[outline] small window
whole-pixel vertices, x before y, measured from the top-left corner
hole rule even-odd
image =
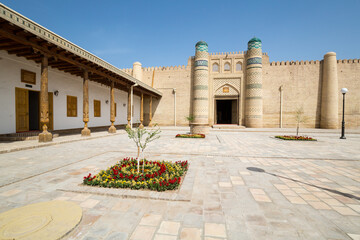
[[[35,85],[36,83],[36,73],[34,72],[29,71],[22,69],[21,70],[21,82],[22,82]]]
[[[230,64],[229,63],[225,63],[224,67],[224,71],[230,71]]]
[[[67,99],[67,117],[77,117],[77,97],[73,96],[69,96],[68,94]]]
[[[212,67],[212,71],[215,72],[219,72],[219,65],[216,63],[214,63]]]
[[[97,100],[94,100],[94,117],[101,117],[101,101]]]
[[[236,65],[236,71],[242,71],[242,66],[241,62],[238,62]]]

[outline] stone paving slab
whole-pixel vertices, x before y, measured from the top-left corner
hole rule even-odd
[[[53,141],[49,142],[40,142],[37,140],[18,141],[8,142],[1,142],[0,140],[0,154],[18,151],[31,149],[36,148],[51,146],[59,144],[68,143],[86,140],[90,140],[105,137],[107,137],[120,134],[125,134],[125,130],[117,130],[117,133],[110,133],[103,131],[105,132],[97,132],[91,133],[91,136],[83,137],[79,134],[69,135],[53,138]]]
[[[190,184],[183,184],[180,190],[189,195],[189,201],[179,201],[139,198],[128,198],[84,192],[59,191],[58,189],[68,189],[81,183],[84,176],[90,172],[95,173],[112,165],[126,156],[135,156],[137,150],[124,134],[101,138],[15,152],[0,154],[0,213],[18,207],[33,203],[55,200],[70,201],[80,205],[83,210],[83,218],[78,227],[64,239],[241,239],[355,239],[360,236],[360,160],[359,137],[351,136],[345,141],[340,141],[335,133],[313,135],[320,140],[315,144],[300,142],[291,143],[272,139],[274,133],[264,132],[213,132],[205,139],[176,139],[174,130],[163,130],[161,138],[149,145],[144,155],[151,160],[188,160],[190,164],[189,173],[185,178]]]

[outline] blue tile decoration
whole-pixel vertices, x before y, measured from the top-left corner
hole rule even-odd
[[[198,60],[196,61],[195,62],[195,67],[200,66],[206,66],[207,68],[208,64],[208,61],[206,60]]]
[[[248,43],[248,50],[255,49],[253,48],[260,49],[262,47],[262,43],[260,39],[255,37],[251,39]]]
[[[208,44],[204,41],[200,41],[196,43],[195,48],[196,46],[196,51],[203,51],[208,52]]]
[[[262,58],[260,57],[253,57],[255,58],[251,58],[247,59],[247,65],[256,64],[262,64]]]

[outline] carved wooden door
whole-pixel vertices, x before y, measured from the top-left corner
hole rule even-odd
[[[15,97],[16,117],[16,132],[29,131],[29,100],[28,91],[27,89],[15,88]]]

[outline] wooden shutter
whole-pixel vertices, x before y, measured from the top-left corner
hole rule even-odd
[[[101,117],[101,102],[98,100],[94,100],[94,117]]]
[[[67,116],[70,117],[77,117],[77,97],[73,96],[67,96]]]
[[[21,70],[21,82],[32,84],[36,85],[36,73],[22,69]]]

